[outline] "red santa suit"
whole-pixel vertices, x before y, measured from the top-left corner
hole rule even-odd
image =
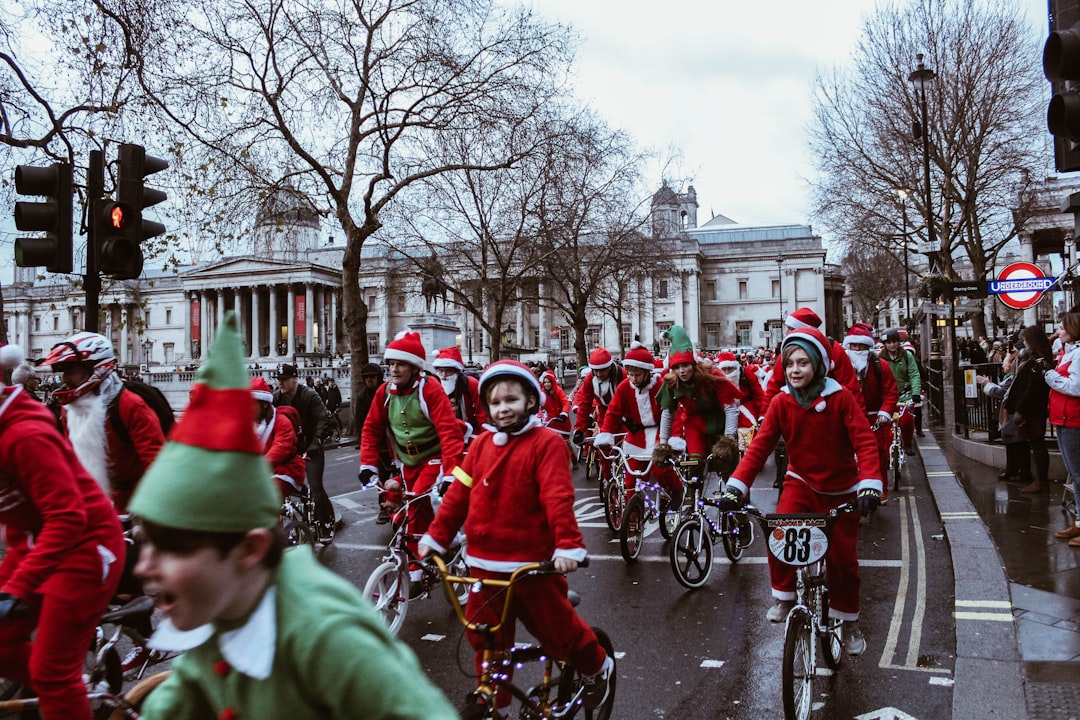
[[[831,368],[830,377],[834,378],[840,385],[852,393],[860,407],[864,409],[864,403],[858,378],[852,365],[842,345],[827,338]],[[786,382],[785,377],[782,354],[778,354],[769,377],[761,408],[766,409]]]
[[[789,465],[776,513],[825,512],[847,501],[853,501],[858,490],[865,488],[882,489],[877,459],[877,447],[863,409],[853,395],[832,378],[827,378],[821,397],[804,410],[794,398],[786,385],[769,406],[762,424],[748,450],[727,484],[746,495],[781,436],[787,443]],[[828,554],[828,581],[831,611],[841,620],[857,620],[859,612],[860,579],[856,546],[859,521],[857,513],[847,513],[840,517],[833,529]],[[795,598],[795,570],[769,556],[772,596],[789,602]]]
[[[574,513],[575,493],[571,477],[569,450],[564,440],[534,417],[518,434],[485,433],[474,441],[422,542],[443,552],[462,528],[468,539],[467,560],[471,573],[480,578],[504,578],[523,564],[563,557],[581,561],[587,553]],[[517,618],[553,657],[567,660],[583,674],[597,673],[606,657],[590,627],[577,614],[567,597],[568,584],[564,575],[547,574],[530,577],[517,584],[509,617],[493,641],[496,649],[513,647]],[[470,593],[465,614],[474,622],[489,624],[499,623],[503,589],[484,588]],[[477,673],[480,669],[484,636],[470,631],[467,635],[476,652]],[[510,703],[512,697],[502,692],[498,701],[501,707]]]
[[[306,465],[302,456],[297,453],[297,437],[291,422],[282,414],[271,408],[273,412],[268,422],[256,424],[256,434],[263,444],[265,455],[273,470],[273,476],[283,499],[303,489],[306,475]]]
[[[480,396],[477,379],[464,373],[465,366],[459,349],[455,345],[441,350],[431,365],[437,370],[441,367],[455,370],[455,375],[448,379],[439,378],[450,401],[455,415],[463,423],[466,443],[483,431],[483,427],[489,420]]]
[[[857,373],[860,380],[863,398],[865,403],[867,420],[872,427],[880,421],[882,425],[873,431],[878,449],[878,460],[883,482],[882,501],[887,498],[889,484],[885,475],[889,467],[888,454],[892,439],[892,415],[890,410],[898,404],[899,393],[897,385],[888,362],[871,352],[869,356],[867,369]]]
[[[77,459],[70,444],[56,429],[54,416],[19,385],[0,390],[0,526],[4,527],[7,551],[0,565],[0,591],[19,597],[32,608],[28,616],[0,621],[0,676],[35,688],[44,717],[89,720],[92,716],[82,676],[86,648],[90,646],[97,623],[117,588],[124,565],[123,530],[110,500]]]
[[[570,407],[570,401],[560,385],[554,372],[546,370],[541,377],[541,385],[545,379],[550,381],[550,390],[544,385],[545,401],[541,408],[540,415],[541,422],[564,435],[569,435],[571,427],[569,419]]]

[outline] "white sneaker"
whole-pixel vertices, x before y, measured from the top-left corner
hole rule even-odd
[[[614,671],[615,665],[611,657],[607,656],[599,672],[595,675],[582,677],[584,688],[582,699],[585,710],[592,710],[602,705],[607,700],[610,690],[610,679]]]
[[[858,620],[843,622],[843,635],[848,654],[854,656],[863,654],[867,648],[867,643],[861,631]]]
[[[794,605],[794,601],[777,600],[775,604],[771,607],[767,613],[767,619],[773,623],[783,623]]]

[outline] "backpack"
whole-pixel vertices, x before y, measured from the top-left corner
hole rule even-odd
[[[167,436],[175,423],[175,415],[163,393],[157,388],[138,380],[126,379],[123,383],[121,394],[125,391],[129,391],[140,397],[157,416],[163,435]],[[107,408],[107,414],[113,430],[129,444],[133,444],[130,434],[120,418],[119,409],[120,393]]]
[[[308,442],[303,430],[301,416],[298,410],[289,404],[276,407],[276,412],[283,415],[288,419],[294,430],[296,435],[296,455],[303,455],[307,452]]]

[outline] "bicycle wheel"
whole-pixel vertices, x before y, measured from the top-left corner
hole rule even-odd
[[[788,618],[785,640],[782,671],[782,686],[783,702],[786,720],[806,720],[809,716],[813,703],[814,653],[812,619],[804,612],[796,612]]]
[[[626,562],[635,562],[639,556],[643,539],[646,520],[645,506],[643,498],[638,493],[628,503],[624,512],[620,532],[620,550]]]
[[[590,482],[594,479],[600,479],[600,470],[598,454],[595,450],[593,443],[589,443],[586,453],[585,462],[585,478],[586,482]]]
[[[661,535],[667,540],[671,539],[680,523],[681,517],[681,508],[673,508],[669,505],[667,500],[662,500],[660,508],[661,513],[659,523]]]
[[[612,532],[619,533],[623,525],[623,518],[627,503],[626,498],[626,491],[622,484],[614,480],[610,480],[606,482],[607,487],[604,504],[605,516],[608,525]]]
[[[130,716],[128,711],[133,710],[137,711],[141,710],[146,697],[159,685],[168,678],[171,672],[169,669],[148,676],[139,682],[123,696],[126,707],[116,708],[108,716],[108,720],[129,720]]]
[[[310,545],[314,549],[316,546],[316,539],[310,526],[300,521],[294,520],[289,520],[284,523],[282,528],[287,541],[290,546]]]
[[[736,512],[722,512],[720,516],[721,522],[721,537],[726,556],[733,563],[738,562],[743,553],[744,545],[741,538],[742,526]]]
[[[465,552],[465,544],[460,544],[453,555],[447,560],[447,569],[449,574],[460,577],[468,576],[468,568],[464,558]],[[456,594],[458,601],[464,605],[467,602],[470,591],[470,586],[463,583],[456,586]]]
[[[705,585],[711,571],[713,556],[713,549],[708,527],[699,517],[690,517],[679,524],[669,554],[673,573],[680,584],[692,590]]]
[[[391,561],[385,561],[377,567],[368,579],[363,590],[363,595],[383,618],[392,634],[396,635],[403,623],[407,612],[409,591],[408,574],[400,569],[398,563]]]
[[[904,464],[901,460],[900,456],[901,450],[899,447],[892,447],[889,451],[889,470],[892,474],[892,490],[900,490],[900,475],[904,468]]]
[[[602,704],[590,710],[586,709],[584,713],[585,720],[610,720],[615,699],[617,683],[617,665],[613,668],[608,681],[608,695]],[[565,707],[579,691],[583,682],[581,675],[567,666],[566,672],[573,672],[573,682],[567,684],[565,676],[561,677],[557,683],[558,687],[558,702],[560,707]],[[606,632],[596,627],[592,627],[599,643],[613,663],[616,663],[613,645]]]
[[[842,663],[844,645],[842,634],[842,621],[835,618],[830,618],[826,632],[820,636],[820,644],[823,658],[827,666],[833,670],[839,669]]]

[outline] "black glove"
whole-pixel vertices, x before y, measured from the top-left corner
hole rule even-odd
[[[864,517],[869,516],[880,504],[881,493],[877,490],[868,488],[859,491],[857,495],[856,506],[859,513]]]
[[[573,440],[574,444],[579,446],[582,445],[584,438],[584,432],[581,430],[575,430],[573,434]]]
[[[734,488],[728,488],[721,494],[719,504],[719,509],[724,512],[738,511],[743,507],[744,501],[744,497],[740,491]]]
[[[918,395],[913,397],[912,407],[917,408],[922,407],[923,403],[922,396]]]
[[[28,606],[19,598],[9,593],[0,592],[0,620],[13,619],[25,616],[29,610]]]
[[[560,413],[556,416],[555,421],[564,421],[568,419],[568,417],[566,413]]]
[[[365,468],[358,473],[358,480],[363,487],[367,487],[370,486],[376,473],[373,470]]]

